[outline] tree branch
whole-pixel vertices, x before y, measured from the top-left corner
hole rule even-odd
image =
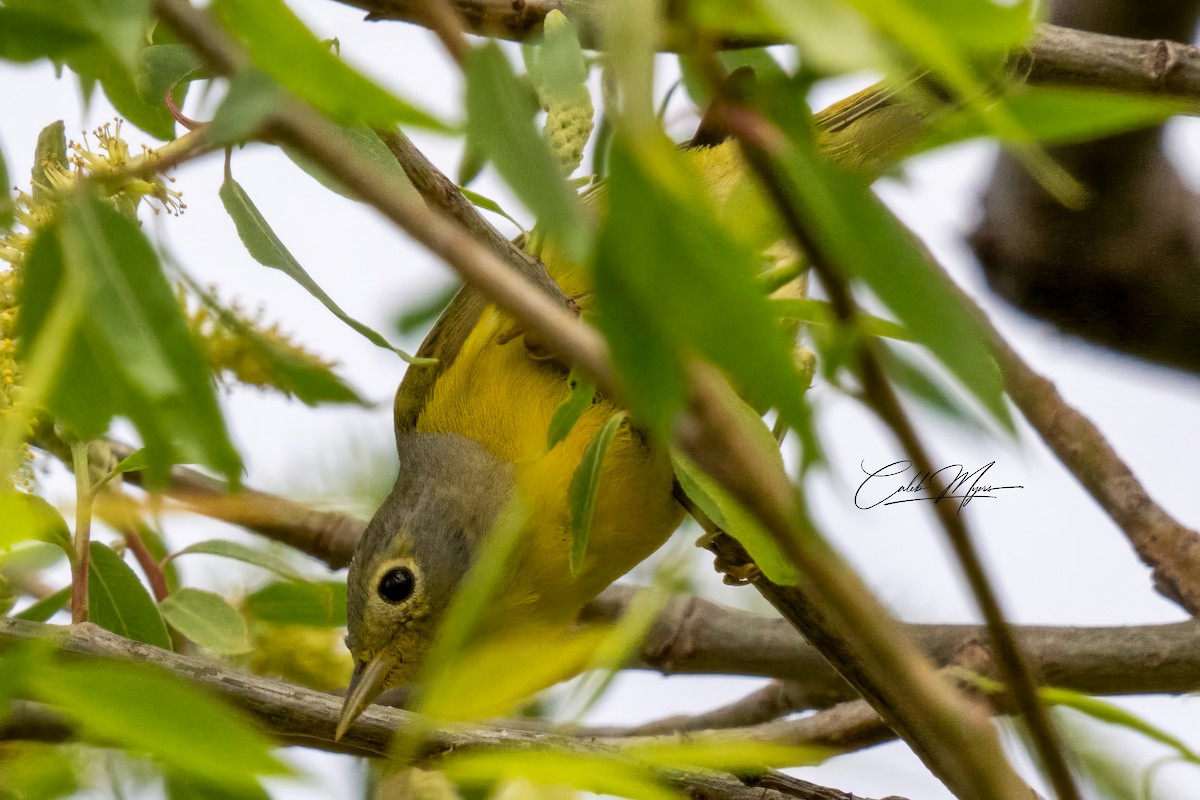
[[[431,730],[411,712],[371,705],[336,744],[333,740],[343,698],[240,672],[210,661],[184,656],[129,640],[90,624],[61,627],[0,617],[0,646],[35,640],[50,640],[66,654],[89,658],[111,658],[152,664],[170,671],[205,688],[248,713],[264,731],[286,743],[371,757],[386,754],[392,737],[401,730],[429,731],[418,753],[420,759],[431,760],[464,750],[550,750],[621,757],[620,748],[609,742],[582,741],[573,737],[526,730],[470,726]],[[688,793],[690,797],[736,800],[785,800],[792,797],[808,800],[852,800],[851,795],[769,773],[747,781],[716,772],[655,769],[664,782]],[[40,707],[21,704],[16,715],[0,731],[0,736],[61,740],[71,733],[69,723]],[[774,780],[783,788],[761,788]]]

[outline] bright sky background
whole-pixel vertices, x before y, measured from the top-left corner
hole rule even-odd
[[[283,274],[259,266],[247,255],[219,202],[220,158],[213,156],[175,172],[189,208],[183,218],[150,218],[146,224],[198,279],[251,309],[261,305],[305,346],[340,362],[339,372],[377,406],[314,409],[241,388],[223,397],[229,420],[248,466],[249,484],[340,505],[329,487],[345,485],[335,477],[352,471],[386,487],[395,475],[389,402],[405,366],[396,357],[365,342]],[[884,180],[878,191],[987,310],[1023,356],[1096,423],[1161,504],[1185,524],[1200,525],[1200,498],[1190,456],[1200,442],[1200,383],[1194,378],[1111,354],[1062,336],[990,299],[963,239],[979,215],[978,191],[989,175],[993,148],[970,144],[914,161],[902,181]],[[971,505],[966,512],[1012,622],[1063,625],[1140,624],[1182,620],[1186,614],[1153,592],[1148,574],[1116,528],[1024,424],[1017,441],[981,441],[914,407],[921,432],[941,461],[977,467],[994,460],[993,477],[1026,488]],[[328,192],[272,148],[253,146],[234,154],[234,173],[283,241],[318,282],[351,314],[393,337],[396,313],[443,290],[453,275],[370,210]],[[852,506],[861,462],[880,465],[899,459],[898,448],[865,411],[818,383],[813,391],[835,477],[817,480],[813,498],[822,527],[900,618],[923,622],[969,622],[978,617],[927,509],[906,505],[863,512]],[[338,37],[344,56],[403,95],[451,118],[461,106],[458,77],[430,34],[396,23],[363,23],[359,12],[332,2],[293,3],[323,37]],[[115,116],[101,95],[82,110],[74,80],[56,80],[50,67],[0,67],[0,96],[6,110],[0,136],[13,182],[26,187],[37,131],[52,120],[65,117],[70,138]],[[663,677],[640,672],[622,677],[589,718],[597,723],[630,723],[723,705],[761,684],[749,679]],[[799,775],[868,798],[895,795],[933,800],[951,796],[902,745],[893,744],[842,757]],[[348,797],[362,773],[349,759],[294,749],[290,758],[317,776],[308,788],[278,785],[276,797]],[[1193,698],[1130,698],[1116,701],[1200,749],[1200,707]],[[1095,729],[1128,762],[1144,766],[1166,752],[1128,733]],[[1154,798],[1185,797],[1198,776],[1186,766],[1169,766],[1156,779]],[[752,589],[723,587],[709,575],[707,556],[696,555],[713,598],[728,605],[762,608]],[[413,135],[433,161],[453,175],[460,142]],[[229,535],[210,523],[187,521],[169,527],[175,546],[197,536]],[[490,173],[473,186],[512,210],[521,208]],[[204,572],[198,563],[190,575],[230,590],[255,577]],[[1173,129],[1172,144],[1178,154],[1197,152],[1196,125]],[[856,90],[862,82],[823,87],[818,106]],[[186,109],[195,119],[210,117],[214,100],[192,97]],[[54,498],[70,502],[70,492],[51,477],[46,484]],[[664,57],[661,89],[672,79],[673,62]],[[130,125],[126,135],[135,146],[146,139]],[[416,339],[397,344],[414,350]]]

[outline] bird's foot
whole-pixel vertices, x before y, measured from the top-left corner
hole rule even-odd
[[[714,556],[714,570],[722,575],[723,582],[727,585],[739,586],[751,584],[757,581],[763,574],[760,569],[739,546],[734,553],[725,552],[724,548],[717,546],[721,541],[730,542],[728,535],[721,531],[703,534],[697,541],[696,545],[712,551]]]
[[[538,331],[532,329],[526,324],[514,321],[510,321],[497,337],[497,343],[503,345],[522,337],[528,357],[532,360],[540,362],[555,361],[560,358],[549,343]],[[578,317],[581,312],[577,301],[587,295],[567,298],[566,308]]]

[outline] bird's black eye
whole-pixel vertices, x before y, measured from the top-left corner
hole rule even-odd
[[[415,586],[415,580],[412,571],[406,567],[397,567],[384,574],[379,583],[378,592],[381,598],[390,603],[399,603],[408,599],[413,593]]]

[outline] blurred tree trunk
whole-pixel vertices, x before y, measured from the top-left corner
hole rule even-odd
[[[1052,155],[1091,191],[1091,202],[1081,210],[1066,209],[1049,196],[1010,155],[1001,155],[983,201],[984,216],[971,241],[993,291],[1027,312],[1047,320],[1062,330],[1103,345],[1161,363],[1200,372],[1200,200],[1184,183],[1164,152],[1162,126],[1084,144],[1053,148]],[[1198,0],[1143,2],[1136,0],[1056,0],[1051,19],[1056,24],[1127,37],[1192,41],[1200,8]],[[1158,64],[1169,73],[1170,63]]]

